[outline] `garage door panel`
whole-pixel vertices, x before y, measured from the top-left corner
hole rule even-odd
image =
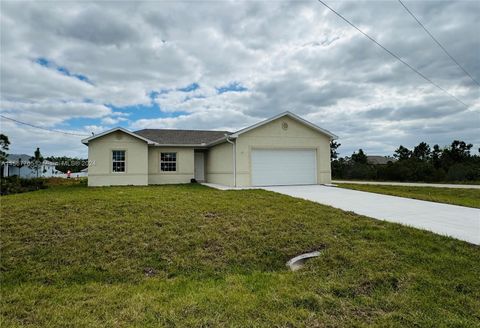
[[[316,184],[316,151],[311,149],[255,149],[251,151],[252,171],[252,185],[256,186],[273,185],[313,184]]]

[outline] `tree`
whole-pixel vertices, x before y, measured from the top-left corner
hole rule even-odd
[[[34,153],[34,157],[31,157],[30,160],[28,167],[36,171],[36,175],[38,179],[39,176],[39,171],[41,168],[43,164],[43,158],[41,154],[40,149],[37,147],[36,151]]]
[[[15,165],[16,168],[17,166],[18,170],[18,177],[22,176],[21,175],[20,172],[21,174],[21,169],[24,165],[25,167],[25,165],[21,158],[20,157]]]
[[[430,159],[434,167],[438,169],[439,168],[441,167],[441,160],[442,152],[444,152],[440,148],[438,144],[435,144],[431,153],[431,157]]]
[[[399,161],[404,160],[410,159],[412,155],[412,151],[411,151],[407,148],[401,145],[400,145],[398,149],[396,149],[393,156],[399,160]]]
[[[335,142],[337,141],[332,140],[330,143],[330,147],[331,161],[332,161],[338,158],[339,152],[338,154],[337,150],[341,145],[342,144]]]
[[[354,152],[351,157],[351,159],[354,163],[361,164],[367,164],[367,157],[365,153],[364,153],[362,149],[359,149],[358,153]]]
[[[421,142],[418,146],[414,147],[414,149],[412,155],[415,158],[422,161],[427,161],[430,157],[431,151],[430,147],[427,143],[423,142]]]
[[[47,161],[50,161],[55,163],[55,169],[64,173],[65,173],[69,170],[72,172],[79,172],[83,169],[87,168],[88,166],[88,159],[73,158],[65,156],[51,156],[46,158]]]
[[[459,162],[471,157],[470,151],[473,146],[472,144],[466,144],[464,141],[454,140],[451,145],[451,146],[445,149],[443,153],[446,157],[454,162]]]
[[[9,140],[7,136],[3,134],[0,134],[0,162],[3,163],[7,161],[7,155],[6,151],[9,150],[10,141]]]

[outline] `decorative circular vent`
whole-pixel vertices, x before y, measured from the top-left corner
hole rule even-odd
[[[288,128],[288,123],[284,121],[283,123],[282,121],[282,128],[283,130],[287,130]]]

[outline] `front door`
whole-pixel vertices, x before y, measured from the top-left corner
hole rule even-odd
[[[202,152],[195,152],[194,155],[194,176],[196,180],[201,182],[205,180],[204,160],[204,153]]]

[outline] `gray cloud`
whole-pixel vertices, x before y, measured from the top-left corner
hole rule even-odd
[[[397,2],[333,2],[329,4],[430,78],[469,105],[468,110],[403,66],[317,2],[256,2],[126,2],[21,2],[5,1],[1,4],[1,62],[1,110],[14,118],[61,129],[74,119],[97,119],[98,124],[89,124],[74,129],[88,133],[120,124],[129,128],[153,127],[227,129],[234,130],[285,110],[291,110],[339,135],[343,155],[361,147],[369,153],[388,153],[400,144],[411,146],[423,140],[433,143],[446,144],[455,138],[479,144],[480,107],[479,88],[442,52]],[[476,79],[480,81],[479,1],[407,2],[407,5]],[[63,137],[31,130],[2,121],[2,128],[13,140],[12,149],[19,152],[32,148],[30,134],[38,135],[35,141],[49,153],[87,154],[77,139],[62,143]],[[163,111],[177,117],[139,118],[135,115],[118,116],[104,104],[119,106],[151,105],[148,95],[152,90],[176,90],[194,82],[201,86],[187,97],[180,91],[171,91],[153,100]],[[34,59],[47,58],[73,72],[80,72],[96,83],[91,85],[34,63]],[[236,81],[246,87],[247,91],[218,94],[216,87]]]

